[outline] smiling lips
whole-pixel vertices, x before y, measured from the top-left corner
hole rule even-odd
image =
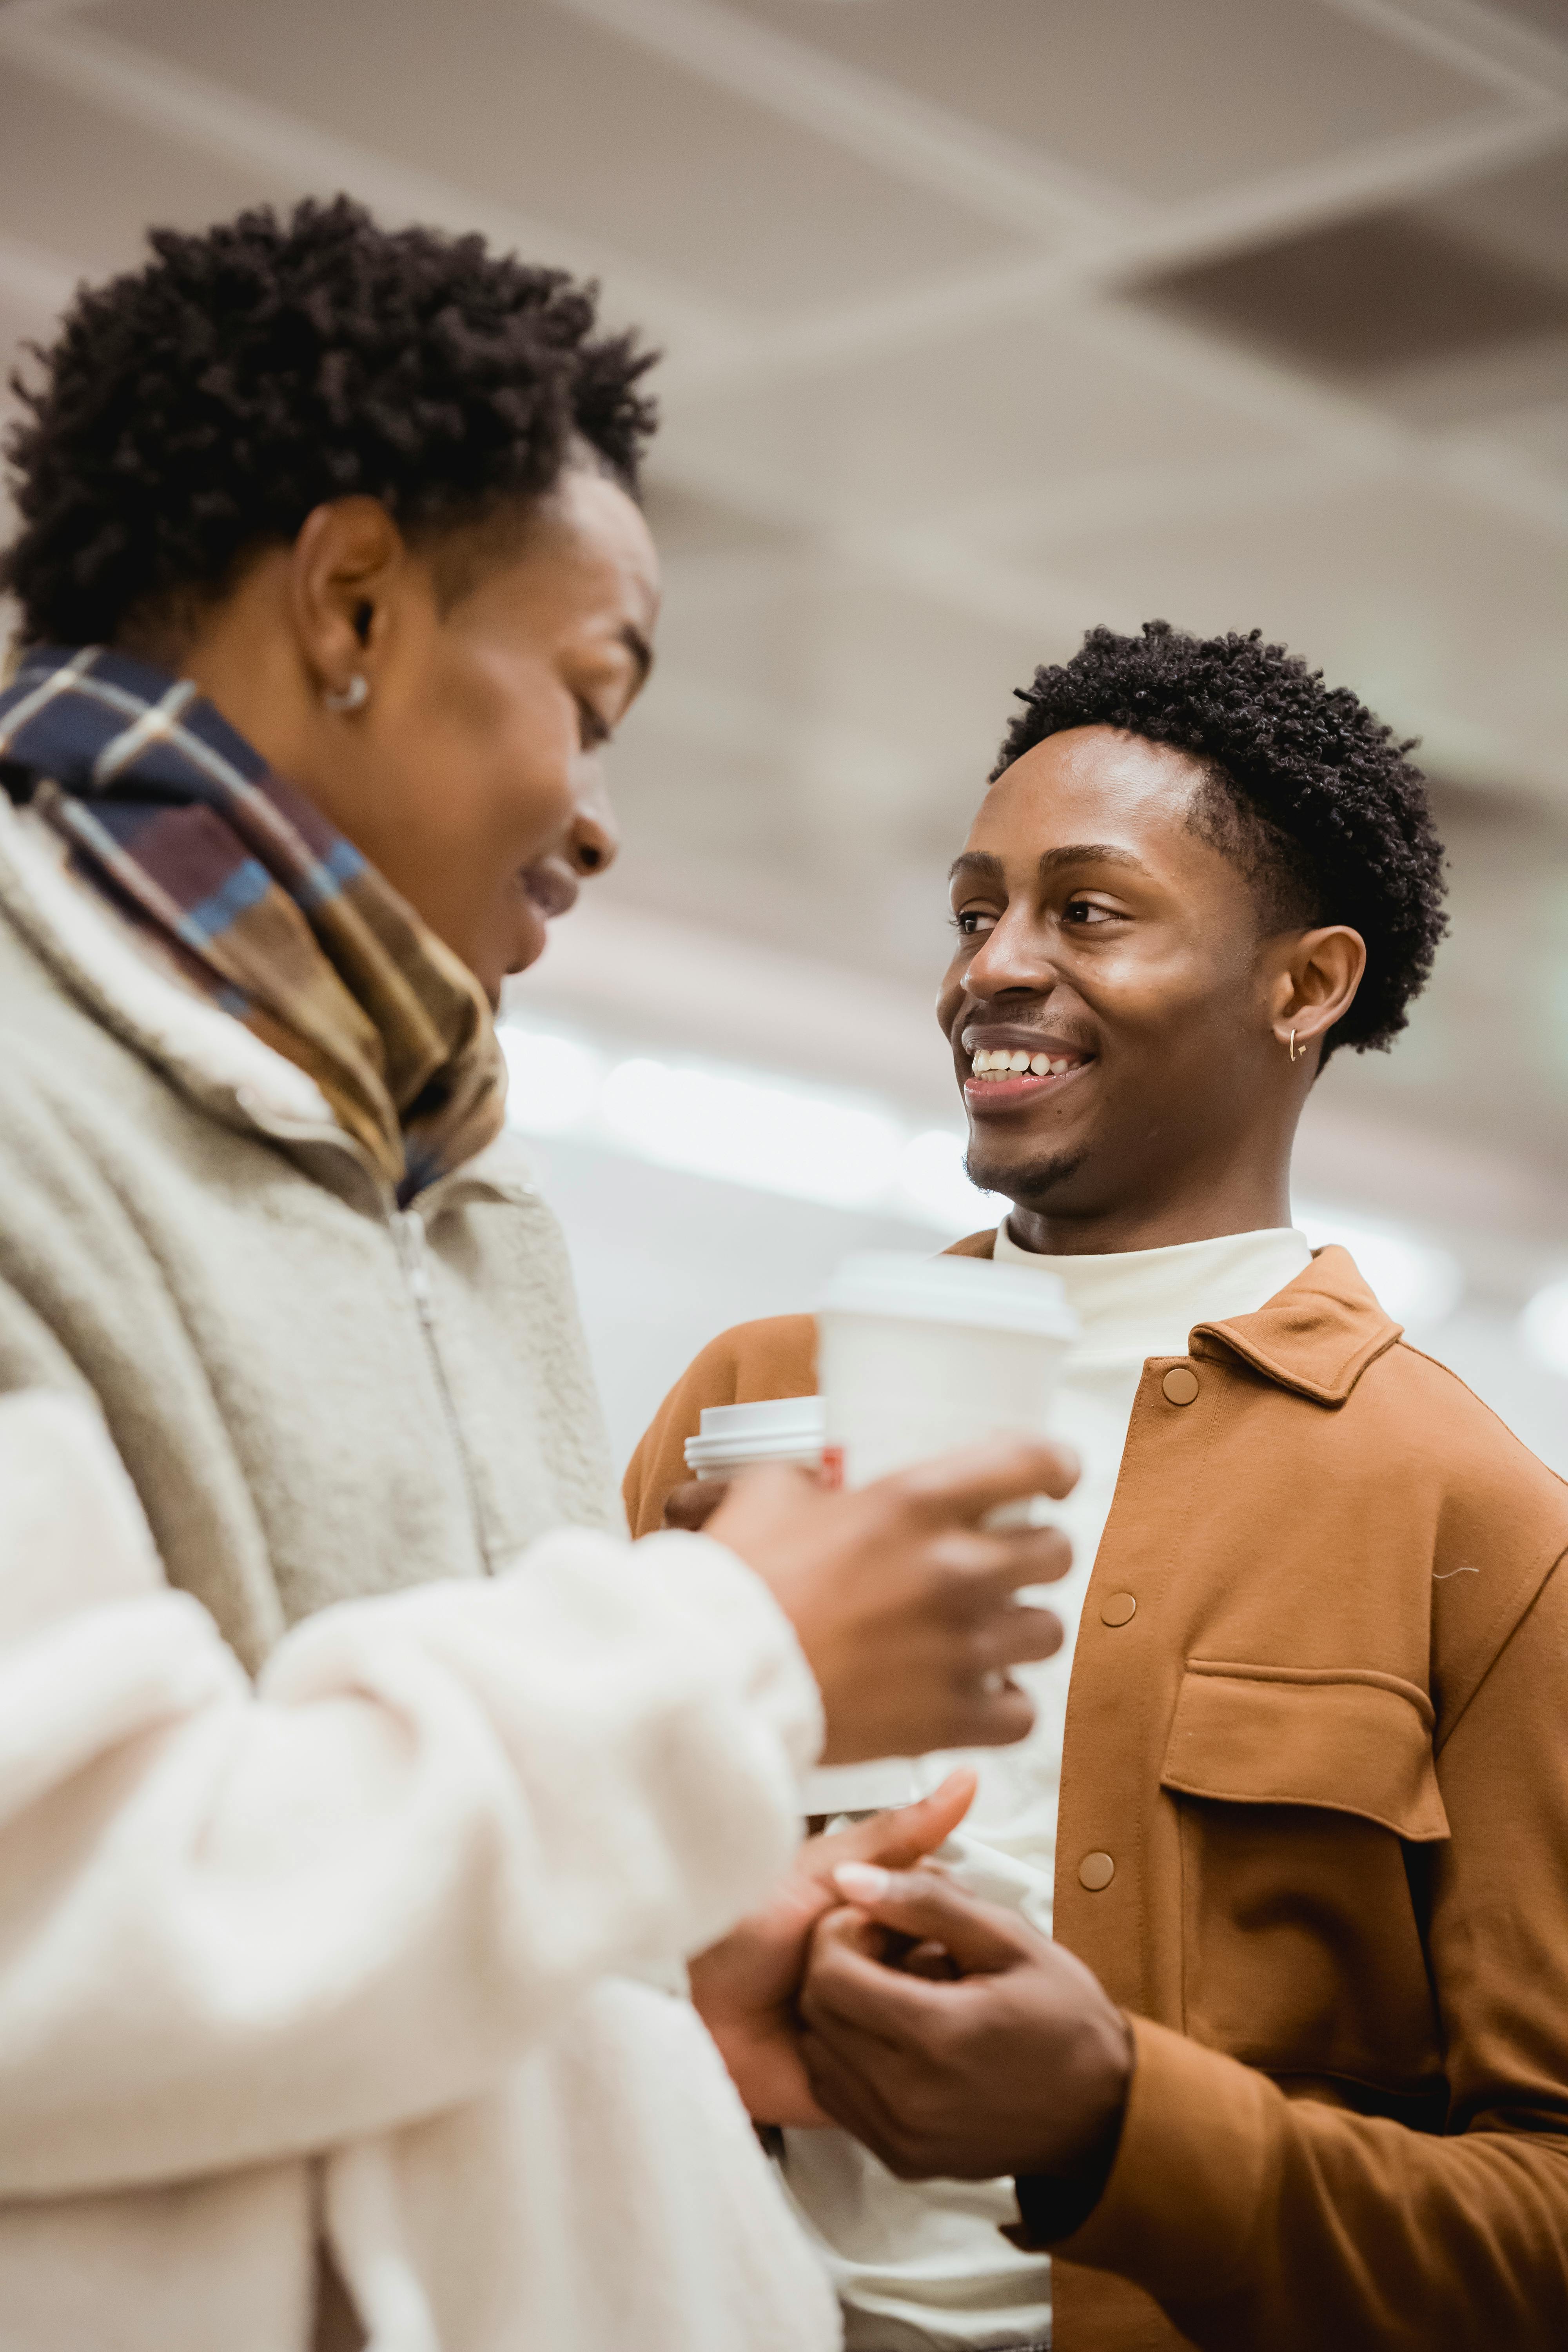
[[[521,877],[525,896],[545,919],[552,919],[569,911],[579,895],[577,878],[559,858],[547,858],[524,870]]]
[[[1029,1053],[1022,1049],[982,1049],[974,1051],[971,1075],[975,1078],[994,1082],[1010,1076],[1019,1076],[1030,1072],[1037,1078],[1060,1076],[1072,1068],[1081,1066],[1084,1057],[1071,1055],[1050,1055],[1044,1052]]]
[[[1041,1095],[1090,1065],[1093,1056],[1057,1044],[1054,1049],[1031,1050],[1022,1046],[975,1047],[971,1050],[971,1072],[965,1083],[965,1095],[975,1107],[1002,1110]]]

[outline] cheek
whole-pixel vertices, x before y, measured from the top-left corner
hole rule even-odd
[[[984,942],[983,939],[962,938],[954,946],[949,964],[939,986],[937,1000],[939,1012],[944,1020],[954,1011],[966,990],[969,968]]]
[[[1184,1057],[1189,1048],[1199,1053],[1217,1023],[1230,1029],[1247,986],[1244,971],[1230,969],[1230,960],[1198,950],[1191,941],[1131,941],[1082,960],[1074,976],[1086,1003],[1100,1009],[1127,1033]]]
[[[489,665],[474,664],[449,680],[443,698],[446,746],[449,765],[442,781],[453,803],[462,802],[466,824],[480,828],[510,867],[525,864],[552,845],[569,821],[574,804],[574,771],[580,749],[575,705],[552,675],[498,674]]]

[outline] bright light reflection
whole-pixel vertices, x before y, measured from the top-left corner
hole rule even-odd
[[[894,1120],[881,1113],[795,1089],[712,1071],[639,1058],[620,1064],[604,1084],[599,1112],[609,1131],[652,1160],[728,1181],[840,1206],[864,1206],[888,1190],[895,1171],[903,1133]]]
[[[1314,1248],[1336,1244],[1345,1248],[1388,1315],[1402,1325],[1430,1328],[1443,1321],[1457,1307],[1464,1286],[1461,1265],[1450,1253],[1391,1227],[1343,1218],[1336,1212],[1300,1206],[1295,1222]]]
[[[1530,1299],[1521,1317],[1521,1336],[1532,1357],[1545,1368],[1568,1379],[1568,1279],[1561,1279],[1543,1287]]]
[[[559,1134],[583,1122],[592,1109],[605,1065],[603,1057],[589,1048],[564,1038],[507,1024],[497,1029],[510,1076],[506,1109],[508,1124],[533,1134]]]

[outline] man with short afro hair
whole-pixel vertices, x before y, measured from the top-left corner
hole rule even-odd
[[[775,1906],[698,1965],[693,1989],[757,2121],[784,2126],[784,2179],[831,2263],[854,2352],[1322,2352],[1558,2350],[1568,2339],[1568,2011],[1555,1956],[1568,1947],[1568,1745],[1562,1729],[1562,1660],[1568,1652],[1568,1491],[1447,1370],[1408,1346],[1342,1249],[1312,1250],[1290,1218],[1290,1145],[1322,1060],[1394,1040],[1442,936],[1442,855],[1408,743],[1258,631],[1198,638],[1153,621],[1134,636],[1099,628],[1025,690],[950,883],[955,941],[937,1003],[969,1126],[968,1171],[1009,1213],[954,1247],[1022,1282],[1056,1281],[1079,1321],[1054,1411],[1084,1468],[1057,1518],[1073,1538],[1074,1570],[1052,1592],[1068,1634],[1054,1657],[1018,1672],[1037,1709],[1026,1741],[978,1767],[978,1799],[933,1873],[838,1872],[844,1908],[805,1933]],[[816,1385],[815,1325],[803,1315],[740,1327],[710,1343],[665,1402],[627,1472],[632,1525],[697,1524],[713,1488],[684,1485],[683,1453],[707,1409],[798,1395]],[[798,2020],[794,2091],[781,2098],[780,2014]],[[765,1959],[773,2010],[747,2016],[746,1967]]]

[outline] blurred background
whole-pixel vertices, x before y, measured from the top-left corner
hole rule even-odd
[[[1299,1221],[1351,1245],[1389,1307],[1562,1470],[1568,1454],[1568,0],[14,0],[0,8],[0,346],[44,338],[75,283],[134,263],[148,222],[199,226],[251,201],[349,190],[390,223],[428,220],[599,278],[609,320],[637,324],[666,351],[649,506],[668,572],[659,670],[615,756],[626,847],[507,1006],[514,1108],[568,1229],[619,1452],[699,1344],[729,1321],[802,1307],[847,1246],[933,1246],[996,1216],[962,1177],[951,1064],[930,1012],[948,944],[944,883],[1017,687],[1097,622],[1265,628],[1422,741],[1452,860],[1452,931],[1431,990],[1392,1055],[1338,1058],[1313,1097],[1299,1160]]]

